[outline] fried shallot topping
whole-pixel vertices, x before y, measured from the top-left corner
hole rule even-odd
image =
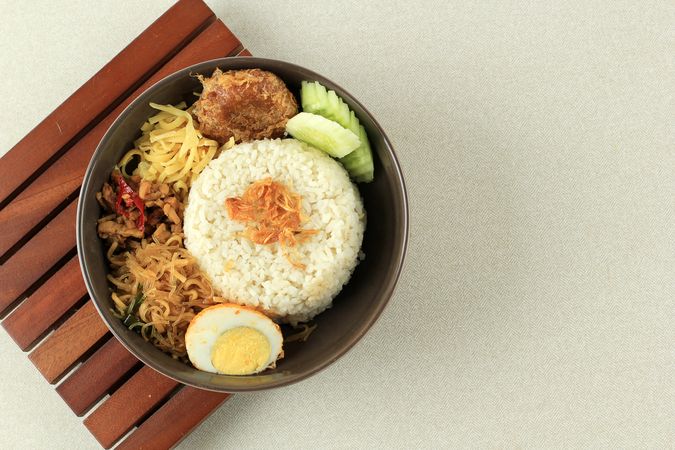
[[[284,255],[294,267],[304,270],[306,266],[298,261],[290,252],[293,247],[306,240],[312,235],[316,234],[319,230],[302,229],[301,225],[306,219],[301,212],[302,196],[292,192],[283,184],[268,178],[254,182],[249,186],[241,197],[226,198],[226,207],[230,219],[246,223],[246,228],[242,235],[257,244],[263,245],[278,242]]]

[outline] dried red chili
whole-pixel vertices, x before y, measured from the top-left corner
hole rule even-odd
[[[130,215],[131,209],[135,206],[139,211],[139,216],[136,220],[136,227],[143,232],[145,224],[145,208],[143,200],[140,197],[129,185],[126,181],[120,174],[116,174],[114,177],[118,187],[115,208],[117,213],[128,218]],[[122,207],[122,203],[123,201],[127,209]]]

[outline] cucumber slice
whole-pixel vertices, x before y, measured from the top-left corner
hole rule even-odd
[[[360,123],[358,119],[353,111],[349,111],[349,117],[347,121],[347,126],[345,127],[354,133],[358,136],[360,133]]]
[[[302,81],[301,86],[301,102],[303,110],[311,112],[319,107],[320,103],[317,94],[316,84],[312,82]]]
[[[349,128],[349,121],[350,109],[338,95],[333,91],[327,91],[325,87],[317,82],[303,82],[301,90],[301,102],[303,111],[323,116],[338,123],[345,128]]]
[[[342,158],[355,150],[361,143],[359,137],[351,131],[344,128],[337,123],[322,116],[306,112],[302,112],[288,120],[286,127],[286,131],[295,138],[305,142],[323,151],[336,158]]]
[[[318,82],[314,82],[314,87],[316,98],[316,103],[307,112],[313,113],[321,115],[325,117],[327,113],[328,103],[328,93],[325,87]]]
[[[361,144],[358,148],[346,156],[341,158],[340,161],[348,172],[354,181],[368,183],[374,179],[374,168],[372,152],[364,126],[358,125],[359,129],[359,136]]]
[[[337,96],[335,92],[331,90],[332,91],[328,91],[328,109],[326,117],[330,119],[335,121],[344,127],[349,129],[350,113],[351,112],[348,106],[344,103],[342,99]]]
[[[335,122],[359,137],[360,144],[355,150],[343,157],[338,157],[352,179],[358,182],[369,182],[373,180],[374,170],[372,151],[364,127],[360,125],[359,120],[342,99],[332,90],[328,91],[324,86],[317,82],[307,82],[303,81],[301,91],[301,101],[304,112],[315,114]],[[294,135],[290,130],[289,133],[300,140],[305,140]],[[327,152],[335,157],[331,152]]]

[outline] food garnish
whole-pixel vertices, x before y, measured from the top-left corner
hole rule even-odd
[[[301,102],[303,111],[320,115],[336,122],[359,137],[360,145],[352,152],[345,156],[340,158],[340,161],[353,179],[358,182],[371,182],[374,177],[374,168],[372,152],[365,129],[343,100],[332,90],[327,90],[321,83],[302,81],[301,86]]]
[[[143,231],[145,226],[145,206],[143,201],[135,191],[128,184],[121,174],[116,172],[112,175],[117,184],[118,189],[117,194],[117,198],[115,204],[115,212],[118,214],[128,218],[133,207],[137,208],[139,212],[139,215],[135,223],[138,230]],[[123,202],[125,207],[122,206]]]
[[[302,212],[302,196],[292,192],[283,184],[268,178],[251,184],[241,197],[226,198],[226,208],[231,219],[246,223],[247,227],[241,234],[255,243],[264,245],[279,242],[282,251],[290,263],[297,268],[304,270],[306,266],[298,261],[290,254],[289,250],[312,235],[316,234],[319,230],[307,229],[302,229],[301,224],[304,220]]]
[[[341,158],[347,155],[360,146],[360,141],[358,136],[351,131],[343,127],[336,122],[319,115],[306,112],[301,112],[289,120],[286,125],[286,131],[292,136],[315,147],[336,158]]]
[[[353,126],[349,128],[354,132],[358,131],[361,144],[357,149],[339,160],[354,181],[362,183],[367,183],[373,181],[374,177],[374,166],[372,152],[365,129],[361,124],[357,127]],[[353,112],[351,114],[352,120],[358,121]]]
[[[143,295],[143,289],[142,284],[138,284],[137,289],[137,293],[129,304],[126,310],[126,315],[122,320],[124,325],[128,327],[131,330],[138,326],[142,326],[143,324],[138,317],[137,314],[138,309],[145,298]]]
[[[303,81],[301,84],[301,102],[303,111],[320,115],[336,122],[345,128],[350,129],[350,115],[351,111],[346,103],[332,90],[328,90],[318,82],[313,82]]]

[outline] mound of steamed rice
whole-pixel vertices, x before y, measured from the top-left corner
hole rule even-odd
[[[342,166],[323,152],[293,139],[254,141],[237,145],[209,163],[190,190],[184,223],[187,249],[195,256],[200,266],[210,277],[216,290],[224,297],[234,302],[262,309],[275,319],[291,323],[306,321],[330,307],[333,299],[348,281],[358,261],[365,225],[365,213],[359,193]],[[280,250],[278,243],[263,245],[256,244],[238,234],[245,229],[245,224],[230,219],[224,204],[229,197],[240,197],[251,183],[266,178],[271,178],[286,185],[290,190],[302,196],[303,214],[309,219],[301,225],[305,229],[316,229],[319,233],[294,247],[297,259],[307,266],[304,270],[294,267]]]

